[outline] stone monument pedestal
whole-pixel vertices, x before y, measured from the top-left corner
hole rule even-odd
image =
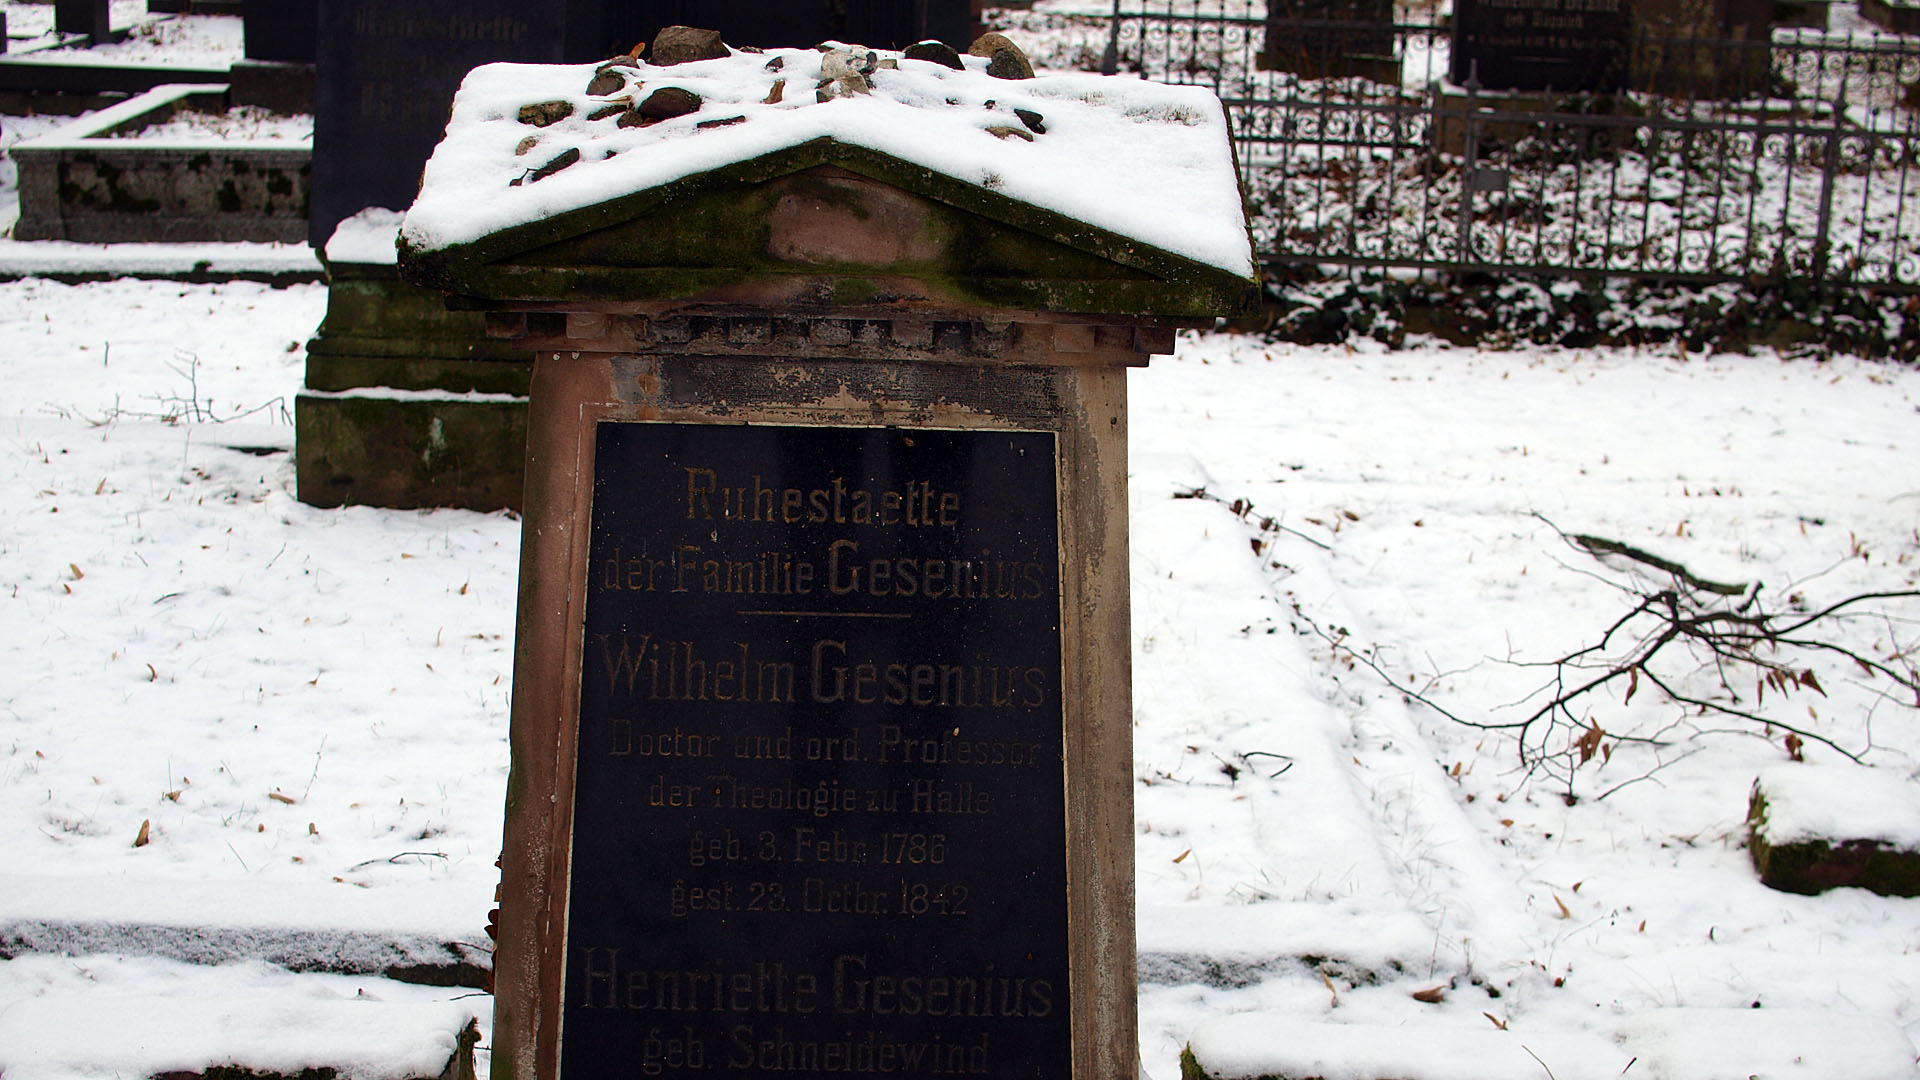
[[[481,510],[519,509],[523,484],[527,388],[532,358],[525,349],[488,337],[484,318],[477,312],[447,310],[443,294],[404,282],[397,274],[392,243],[398,215],[383,228],[350,222],[342,229],[353,241],[331,243],[327,251],[328,305],[323,322],[307,346],[306,376],[295,401],[297,497],[317,506],[368,505],[396,508],[450,506]]]

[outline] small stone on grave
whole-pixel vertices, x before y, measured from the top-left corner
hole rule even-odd
[[[679,87],[661,87],[650,94],[638,104],[637,110],[643,119],[650,121],[660,121],[690,114],[698,110],[703,103],[703,99],[697,94]]]
[[[547,127],[572,115],[574,110],[571,103],[559,100],[524,105],[519,109],[518,118],[521,123],[539,127]]]
[[[682,26],[670,26],[662,29],[653,41],[651,62],[657,66],[669,66],[703,60],[724,58],[730,54],[718,31]]]
[[[587,87],[587,94],[594,96],[606,96],[616,93],[625,88],[627,81],[626,77],[616,65],[608,64],[598,69]]]
[[[968,54],[990,58],[986,73],[997,78],[1013,80],[1034,78],[1034,71],[1030,62],[1022,50],[1004,35],[990,32],[982,35],[971,44]]]
[[[937,63],[954,70],[965,70],[959,52],[941,41],[929,40],[910,45],[902,52],[905,58]]]

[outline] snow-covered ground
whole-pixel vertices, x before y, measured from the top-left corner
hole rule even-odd
[[[110,26],[128,32],[124,41],[86,48],[85,59],[91,62],[124,63],[160,63],[184,67],[225,68],[243,56],[242,18],[229,15],[177,15],[148,12],[145,0],[110,0]],[[74,62],[74,50],[48,48],[56,43],[53,4],[0,0],[0,12],[6,15],[9,52],[23,54],[35,62]]]
[[[1296,1047],[1345,1031],[1369,1045],[1464,1046],[1505,1031],[1564,1078],[1597,1069],[1552,1056],[1651,1046],[1669,1055],[1804,1054],[1812,1077],[1848,1030],[1884,1051],[1888,1029],[1920,1025],[1920,903],[1847,889],[1807,898],[1761,887],[1744,846],[1748,786],[1776,765],[1834,784],[1863,766],[1908,783],[1920,765],[1914,709],[1848,665],[1815,660],[1822,693],[1768,694],[1760,708],[1809,735],[1795,766],[1780,728],[1692,717],[1649,687],[1615,686],[1574,708],[1606,733],[1585,765],[1565,740],[1529,775],[1512,732],[1465,727],[1393,689],[1367,663],[1467,722],[1505,723],[1535,704],[1552,671],[1530,666],[1593,642],[1627,607],[1639,564],[1577,551],[1554,528],[1631,543],[1717,581],[1765,583],[1763,602],[1814,608],[1856,592],[1912,590],[1920,578],[1920,372],[1853,361],[1641,353],[1270,347],[1250,339],[1203,335],[1132,376],[1136,773],[1143,1055],[1161,1080],[1196,1027],[1227,1014],[1286,1013],[1292,1028],[1254,1024]],[[11,392],[0,412],[0,867],[0,909],[68,889],[98,921],[136,923],[190,903],[206,923],[270,921],[259,896],[357,926],[370,899],[431,894],[474,942],[490,899],[499,844],[518,525],[508,514],[314,509],[295,501],[287,413],[324,291],[120,281],[73,287],[32,280],[0,285],[0,366]],[[217,967],[97,955],[0,962],[0,1019],[33,1000],[107,987],[116,993],[232,995],[292,977],[240,962]],[[1913,645],[1913,601],[1881,600],[1840,639],[1878,660]],[[453,999],[458,993],[312,974],[306,996]],[[1764,1040],[1734,1011],[1780,1009]],[[1689,690],[1720,692],[1689,664],[1667,674]],[[1653,1055],[1627,1075],[1665,1075]]]

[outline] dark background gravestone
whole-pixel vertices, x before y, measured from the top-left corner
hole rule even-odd
[[[1311,78],[1360,76],[1397,84],[1400,72],[1395,56],[1393,0],[1271,0],[1268,6],[1263,66],[1270,70],[1290,71]]]
[[[639,42],[650,42],[661,27],[679,24],[716,29],[733,45],[810,46],[833,37],[878,47],[898,47],[932,35],[964,49],[970,38],[974,8],[967,0],[814,0],[777,4],[748,0],[564,0],[560,4],[515,0],[318,0],[316,120],[310,242],[321,247],[340,221],[372,205],[402,210],[413,202],[423,165],[443,133],[452,96],[469,69],[494,61],[587,63],[626,51]]]
[[[1459,86],[1476,74],[1481,88],[1495,90],[1551,90],[1566,92],[1613,92],[1625,87],[1628,71],[1629,8],[1625,0],[1455,0],[1450,80]]]
[[[312,63],[316,56],[319,0],[244,0],[243,25],[245,57],[250,60]]]
[[[765,47],[807,47],[831,39],[878,48],[899,48],[927,38],[937,38],[963,51],[974,35],[978,5],[967,0],[803,0],[774,4],[758,0],[648,0],[611,7],[610,29],[625,45],[650,40],[661,26],[686,25],[718,30],[729,44]]]
[[[580,32],[574,4],[548,5],[509,0],[319,0],[316,56],[314,189],[309,224],[309,242],[322,247],[339,222],[372,205],[403,210],[417,193],[422,166],[443,133],[452,96],[465,74],[475,66],[494,61],[553,62],[588,59],[605,51],[601,42]]]
[[[245,0],[243,14],[244,58],[231,66],[229,80],[232,104],[255,106],[286,114],[314,112],[315,70],[319,0]]]
[[[87,35],[94,44],[106,41],[111,37],[109,5],[108,0],[55,0],[55,29],[58,33]]]

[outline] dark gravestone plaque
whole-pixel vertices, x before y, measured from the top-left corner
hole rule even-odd
[[[1569,92],[1612,92],[1624,87],[1628,73],[1629,8],[1625,0],[1456,0],[1449,76],[1453,83],[1464,86],[1470,74],[1476,74],[1481,88],[1499,90],[1551,90]]]
[[[1052,434],[602,422],[597,429],[566,933],[560,1071],[575,1078],[638,1070],[652,1076],[830,1073],[975,1074],[1054,1080],[1070,1074],[1058,545]]]

